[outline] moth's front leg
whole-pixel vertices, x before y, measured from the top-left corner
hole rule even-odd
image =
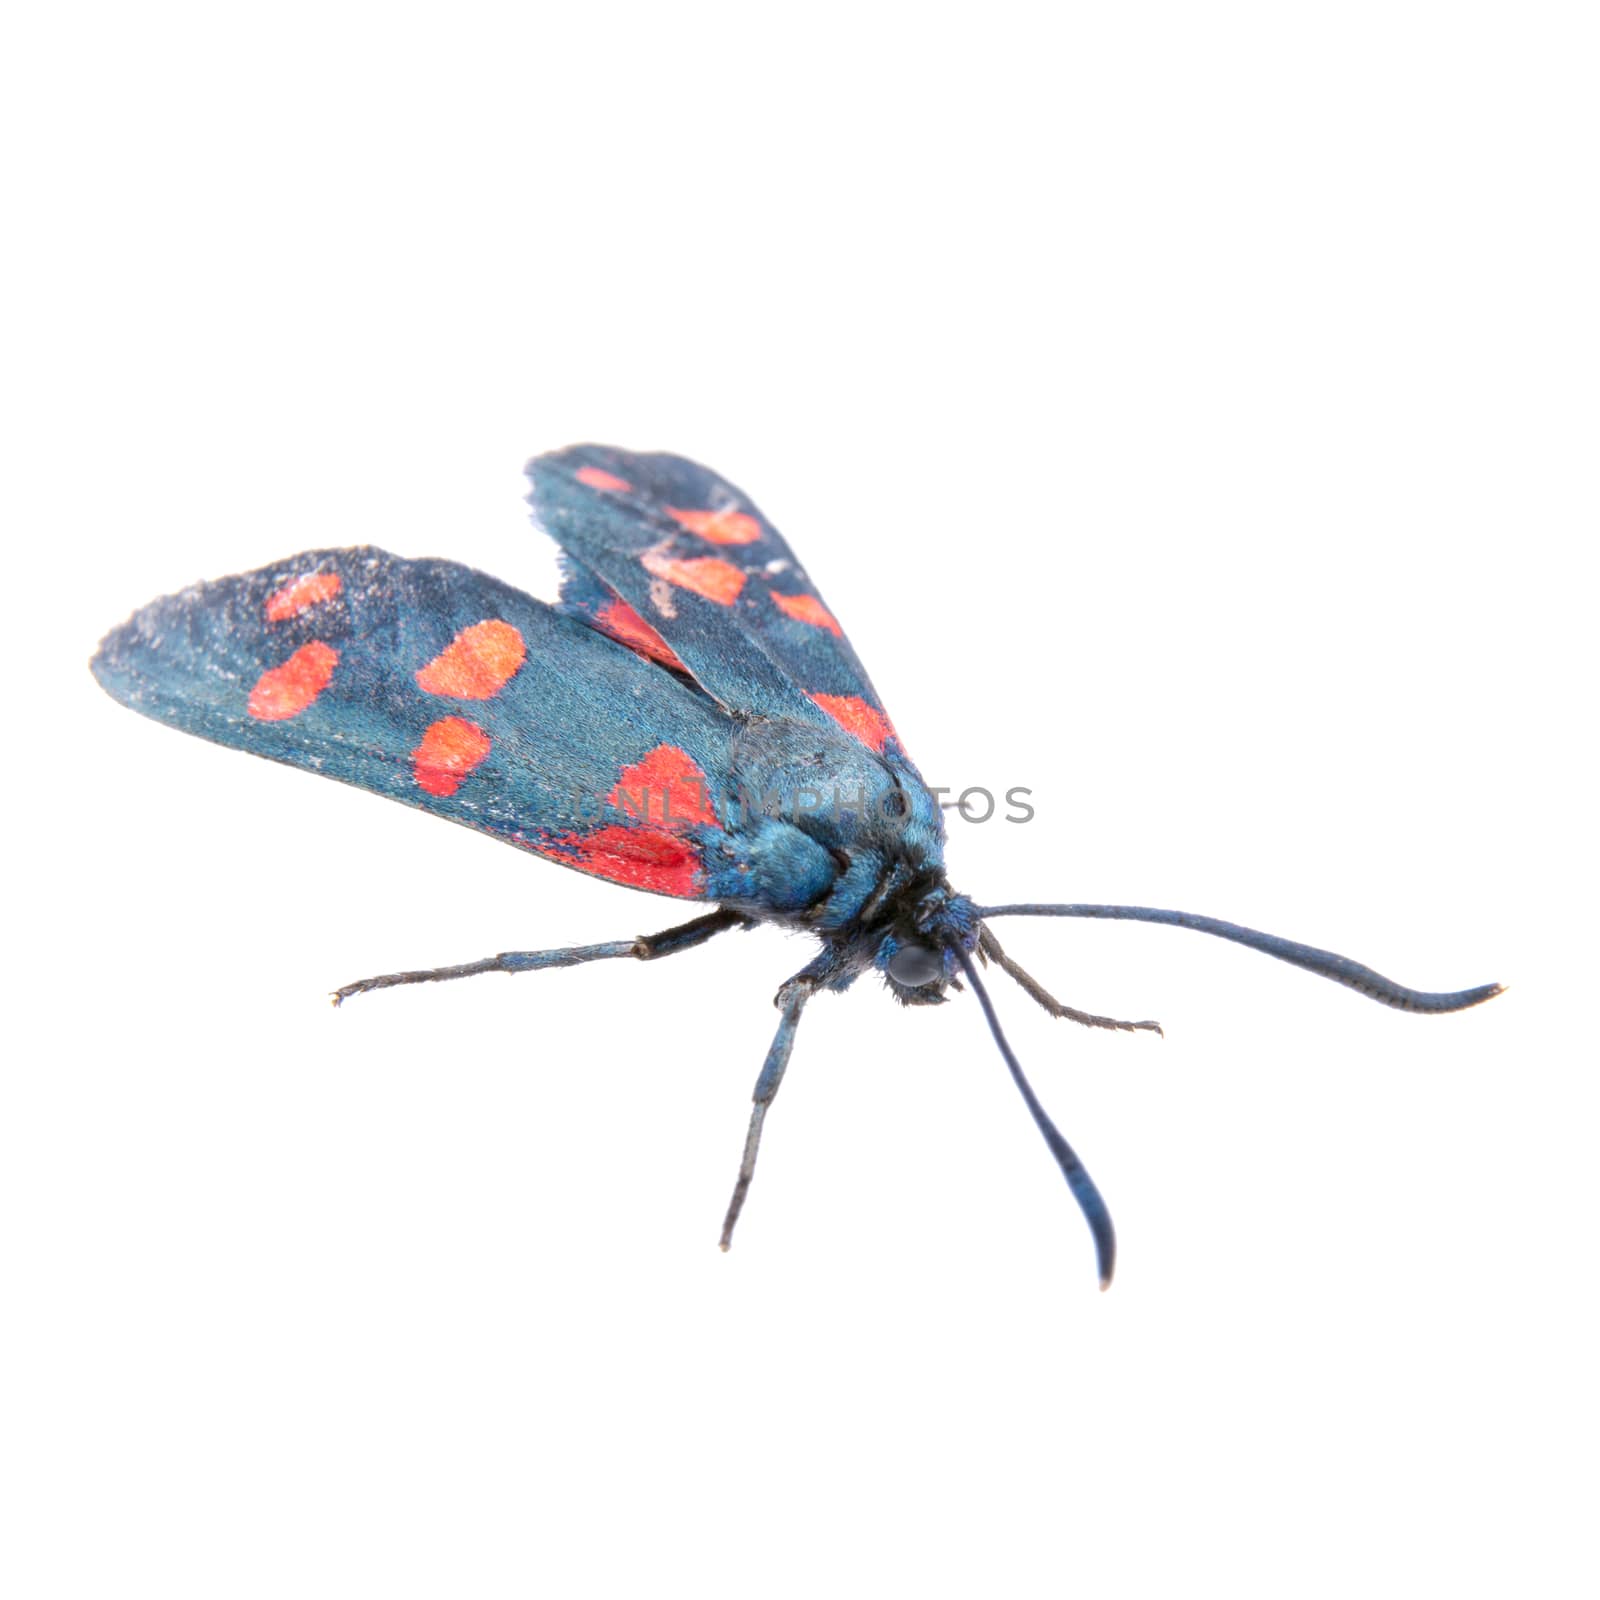
[[[719,1247],[727,1252],[754,1174],[765,1117],[781,1083],[788,1062],[802,1009],[814,993],[840,974],[840,965],[833,951],[827,949],[780,987],[775,1000],[783,1015],[755,1086],[750,1121],[737,1180],[725,1217]]]

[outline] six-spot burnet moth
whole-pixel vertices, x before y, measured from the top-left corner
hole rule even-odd
[[[996,965],[1051,1014],[1100,1028],[1155,1029],[1065,1007],[1006,955],[989,925],[1004,916],[1118,918],[1197,929],[1264,952],[1400,1009],[1434,1013],[1471,1007],[1501,992],[1492,984],[1451,993],[1414,992],[1342,956],[1208,917],[1154,908],[1081,904],[977,905],[946,882],[943,819],[841,628],[783,539],[743,492],[679,456],[581,446],[537,457],[529,465],[535,522],[561,547],[561,599],[552,607],[481,573],[443,560],[405,560],[371,547],[308,551],[253,573],[199,585],[151,604],[103,640],[91,669],[114,699],[185,731],[385,794],[602,879],[716,908],[657,934],[595,945],[499,955],[451,967],[370,977],[337,991],[335,1003],[371,989],[493,972],[526,972],[612,958],[661,959],[733,929],[771,923],[816,934],[821,951],[778,989],[779,1026],[756,1083],[748,1134],[720,1242],[727,1248],[753,1176],[764,1119],[781,1082],[804,1006],[818,990],[842,991],[873,969],[902,1004],[938,1004],[964,983],[973,990],[1008,1069],[1090,1225],[1103,1287],[1111,1281],[1116,1246],[1109,1212],[1089,1174],[1040,1104],[1003,1032],[978,967]]]

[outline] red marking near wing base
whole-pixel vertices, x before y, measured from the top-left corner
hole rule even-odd
[[[659,633],[622,599],[616,597],[595,618],[602,631],[634,651],[667,667],[684,672],[688,670]]]
[[[691,532],[710,542],[726,545],[740,545],[754,543],[762,537],[761,524],[749,514],[728,509],[716,511],[708,510],[689,510],[667,507],[667,513]]]
[[[491,748],[490,737],[472,721],[458,717],[448,717],[434,722],[427,728],[419,745],[412,753],[414,779],[418,786],[430,794],[442,797],[453,795],[469,775],[487,758]]]
[[[642,553],[641,563],[649,573],[679,587],[697,593],[720,605],[731,605],[738,597],[746,580],[746,574],[728,562],[712,557],[683,559],[668,557],[654,549]]]
[[[315,605],[333,599],[341,593],[343,586],[341,575],[334,572],[322,571],[303,575],[292,580],[279,589],[265,603],[265,615],[267,622],[281,622],[300,614]]]
[[[792,596],[771,592],[771,597],[776,605],[787,615],[798,620],[829,631],[836,637],[842,637],[842,628],[816,597],[804,594]]]
[[[323,641],[311,641],[298,649],[282,664],[263,673],[251,691],[247,706],[249,716],[261,721],[279,721],[291,719],[305,711],[328,685],[339,659],[339,652]]]
[[[703,885],[699,855],[686,840],[664,831],[610,825],[591,834],[557,837],[549,842],[560,850],[541,846],[543,853],[599,877],[637,888],[689,898],[697,897]]]
[[[587,486],[599,490],[615,492],[628,492],[632,487],[629,482],[601,468],[586,465],[575,472],[576,479]]]
[[[649,751],[640,761],[624,768],[616,786],[607,797],[612,805],[640,817],[641,821],[658,820],[668,829],[680,832],[694,825],[721,826],[718,818],[711,806],[708,781],[704,772],[684,750],[664,743]]]
[[[487,700],[497,693],[519,670],[527,654],[522,634],[513,626],[501,620],[485,620],[461,630],[448,647],[414,675],[418,685],[428,693],[462,699]]]
[[[838,722],[840,726],[880,754],[888,738],[897,737],[891,723],[883,713],[859,696],[842,696],[816,693],[809,695],[811,699]]]

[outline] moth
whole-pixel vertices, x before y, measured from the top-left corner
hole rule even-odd
[[[942,807],[916,768],[839,623],[783,538],[749,498],[725,479],[682,457],[583,445],[536,457],[528,466],[534,522],[559,545],[563,580],[554,606],[458,563],[398,557],[372,547],[315,550],[154,601],[104,638],[90,666],[116,701],[187,732],[389,796],[585,874],[713,909],[657,933],[595,945],[507,953],[450,967],[384,974],[341,987],[334,1003],[377,989],[498,972],[523,973],[611,959],[662,960],[732,931],[770,923],[816,935],[818,953],[777,990],[778,1027],[755,1084],[748,1132],[720,1240],[728,1248],[754,1174],[762,1133],[808,1002],[872,972],[902,1005],[936,1005],[964,986],[976,997],[1007,1069],[1088,1222],[1103,1288],[1112,1280],[1116,1244],[1110,1213],[1090,1174],[1039,1102],[1000,1024],[979,967],[1001,970],[1051,1015],[1095,1028],[1159,1029],[1066,1007],[1004,952],[992,924],[1016,916],[1126,919],[1197,930],[1258,950],[1401,1010],[1440,1014],[1476,1005],[1501,991],[1494,983],[1450,993],[1415,992],[1346,957],[1206,916],[1145,907],[1086,904],[979,905],[947,881]]]

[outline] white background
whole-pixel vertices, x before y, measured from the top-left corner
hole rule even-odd
[[[18,1596],[1593,1594],[1596,1293],[1592,624],[1596,411],[1595,54],[1583,6],[1391,4],[1175,7],[40,7],[5,46],[10,196],[6,615],[9,992],[0,1181],[7,1594]],[[978,898],[1111,899],[1203,910],[1332,947],[1424,988],[1506,980],[1505,998],[1461,1017],[1410,1018],[1236,948],[1168,929],[1012,923],[1007,944],[1069,1001],[1166,1022],[1167,1040],[1086,1035],[996,991],[1034,1081],[1112,1200],[1124,1253],[1115,1289],[1096,1293],[1087,1235],[969,1001],[907,1015],[870,983],[808,1012],[734,1252],[714,1248],[778,985],[808,951],[766,931],[650,968],[605,967],[375,996],[334,1013],[326,991],[368,973],[649,931],[683,914],[389,804],[141,722],[99,694],[83,665],[100,633],[151,596],[316,545],[365,542],[463,560],[547,592],[551,568],[520,506],[523,457],[582,438],[693,454],[742,483],[786,531],[851,634],[930,782],[1034,788],[1034,823],[953,828],[951,879]]]

